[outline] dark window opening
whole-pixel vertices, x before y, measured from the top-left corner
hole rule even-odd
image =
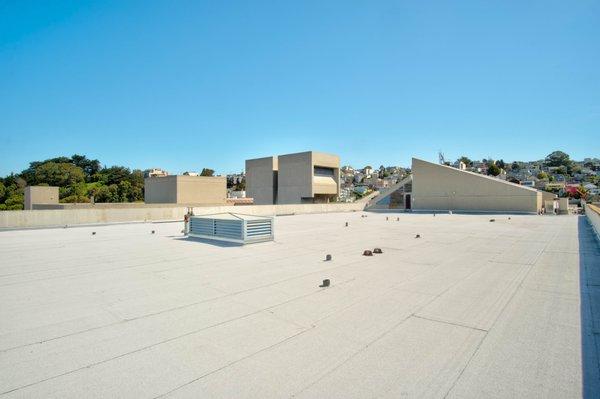
[[[321,176],[330,177],[334,177],[334,169],[332,168],[321,167],[315,166],[314,169],[314,176]]]

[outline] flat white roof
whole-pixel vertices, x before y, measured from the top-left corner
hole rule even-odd
[[[0,398],[25,397],[87,398],[91,397],[278,398],[451,397],[599,397],[598,334],[600,323],[600,248],[584,218],[573,216],[502,216],[367,213],[342,213],[278,217],[276,241],[233,248],[186,239],[181,234],[182,222],[0,232]],[[362,251],[379,247],[384,253],[366,258]],[[325,278],[332,280],[329,288],[318,287]],[[334,260],[323,261],[328,253]]]

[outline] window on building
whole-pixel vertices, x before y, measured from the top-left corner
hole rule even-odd
[[[323,167],[315,166],[314,169],[314,176],[321,176],[330,177],[334,177],[334,169],[332,168]]]

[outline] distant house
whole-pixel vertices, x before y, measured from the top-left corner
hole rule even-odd
[[[565,183],[564,181],[562,182],[550,182],[545,184],[545,191],[559,190],[565,188]]]
[[[162,177],[167,176],[170,174],[168,172],[163,170],[159,168],[151,168],[153,169],[148,169],[144,171],[144,176],[145,178],[154,177]]]
[[[535,181],[531,180],[526,180],[521,182],[521,185],[528,187],[530,187],[534,188],[535,186]]]

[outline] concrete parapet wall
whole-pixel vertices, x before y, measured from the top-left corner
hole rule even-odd
[[[585,204],[585,214],[596,233],[597,238],[600,240],[600,206],[589,204]]]
[[[33,210],[19,211],[0,211],[0,229],[15,228],[48,227],[54,227],[70,225],[155,221],[182,220],[188,208],[184,206],[161,206],[159,207],[129,208],[76,209]],[[224,212],[232,212],[252,215],[267,216],[298,214],[360,211],[364,209],[365,203],[304,204],[280,205],[221,206],[194,207],[194,215],[201,215]]]

